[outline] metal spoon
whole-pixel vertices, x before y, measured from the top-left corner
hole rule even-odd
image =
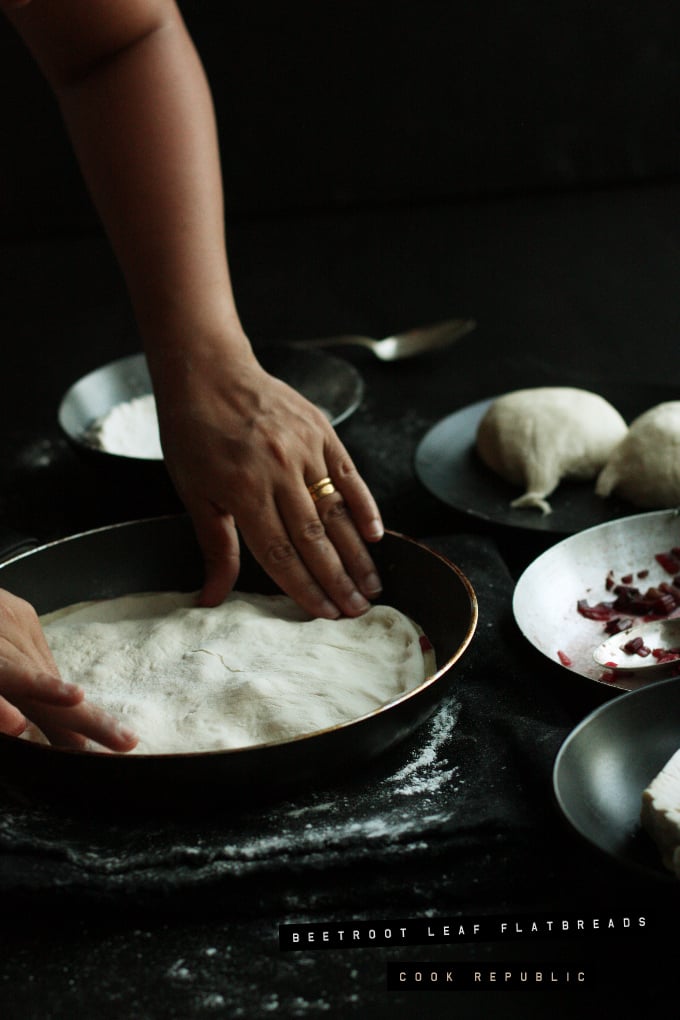
[[[680,653],[677,659],[665,661],[651,653],[656,649],[672,650],[680,649],[680,618],[673,617],[635,624],[628,629],[611,636],[596,648],[593,654],[595,661],[601,666],[620,669],[650,672],[654,670],[666,669],[675,662],[680,666]],[[637,638],[642,639],[642,646],[650,651],[642,656],[636,651],[625,651],[624,647]]]
[[[342,335],[325,338],[317,338],[291,342],[290,346],[305,348],[316,348],[357,345],[368,348],[382,361],[393,361],[413,356],[450,345],[473,330],[476,326],[475,320],[458,318],[444,321],[414,329],[381,339],[376,339],[359,335]]]

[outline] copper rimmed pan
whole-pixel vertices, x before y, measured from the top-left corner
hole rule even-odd
[[[453,669],[473,638],[478,614],[476,595],[469,581],[455,565],[418,542],[390,532],[372,551],[384,583],[383,599],[409,615],[422,626],[435,648],[438,671],[412,692],[355,721],[292,740],[241,749],[191,754],[143,755],[112,755],[57,749],[0,734],[0,778],[6,786],[94,807],[115,801],[131,807],[147,804],[195,805],[256,799],[287,794],[330,776],[347,773],[401,741],[428,718],[449,688]],[[77,601],[148,590],[192,590],[201,586],[202,562],[191,524],[186,515],[153,518],[105,527],[41,546],[0,565],[0,586],[30,600],[40,614]],[[245,550],[238,586],[242,590],[273,592],[272,583]]]

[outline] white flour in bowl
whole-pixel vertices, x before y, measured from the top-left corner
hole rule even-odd
[[[105,452],[142,459],[163,459],[155,398],[153,392],[118,404],[92,423],[86,434],[86,438],[89,444]]]

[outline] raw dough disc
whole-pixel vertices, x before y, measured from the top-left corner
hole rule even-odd
[[[293,738],[358,718],[414,688],[435,671],[433,656],[421,649],[421,630],[399,611],[389,606],[373,606],[363,617],[332,620],[312,619],[287,596],[232,593],[220,607],[197,608],[195,593],[159,592],[130,595],[103,601],[77,604],[40,617],[45,634],[63,678],[82,684],[88,699],[128,724],[141,738],[133,753],[156,754],[194,752],[241,747]]]
[[[635,505],[647,509],[665,509],[680,505],[680,401],[669,401],[657,405],[646,411],[632,422],[627,434],[615,448],[597,480],[595,490],[598,496],[606,497],[615,491]]]
[[[626,434],[627,425],[617,410],[598,394],[572,387],[536,387],[511,392],[495,399],[479,423],[476,436],[477,452],[486,465],[511,484],[525,488],[524,494],[512,501],[511,506],[521,508],[537,508],[548,514],[552,509],[546,497],[554,491],[562,479],[587,480],[594,479],[613,449]]]

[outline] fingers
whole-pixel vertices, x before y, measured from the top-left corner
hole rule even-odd
[[[27,601],[7,591],[0,589],[0,659],[11,662],[17,655],[23,656],[36,668],[42,667],[44,673],[58,676],[58,671],[45,637],[35,608]]]
[[[60,677],[38,671],[28,659],[18,655],[11,662],[0,657],[0,690],[10,700],[17,698],[29,698],[47,704],[62,706],[71,706],[83,701],[84,691],[76,685],[63,681]]]
[[[296,555],[284,562],[268,565],[267,569],[285,569],[288,588],[300,599],[307,597],[317,598],[315,587],[321,588],[325,601],[330,601],[335,610],[334,615],[359,616],[370,608],[369,598],[376,596],[381,588],[373,563],[348,513],[341,494],[337,492],[323,497],[315,505],[305,485],[298,484],[279,497],[278,509],[291,540],[291,545]],[[312,580],[302,587],[308,575]],[[331,614],[324,605],[324,615]]]
[[[27,721],[22,712],[0,696],[0,732],[12,736],[20,736],[26,729],[27,725]]]
[[[216,509],[210,504],[200,504],[193,508],[189,503],[188,508],[203,555],[205,567],[205,577],[198,604],[206,607],[219,605],[232,589],[236,581],[240,567],[239,541],[233,517]]]
[[[276,507],[272,505],[269,511],[263,509],[257,519],[245,519],[241,527],[244,539],[256,559],[278,586],[312,616],[336,620],[344,611],[349,615],[357,615],[364,610],[365,599],[352,613],[348,597],[343,608],[338,584],[334,586],[330,582],[334,575],[341,577],[343,571],[331,546],[322,536],[323,529],[317,517],[309,519],[306,525],[296,528],[297,546],[283,525]],[[322,576],[317,580],[300,555],[299,546],[305,547],[310,560],[316,563],[317,573]],[[336,588],[335,598],[329,597],[328,588]],[[318,546],[316,558],[310,554],[314,546]]]
[[[372,542],[378,541],[383,537],[384,527],[378,507],[369,489],[334,433],[333,432],[326,444],[325,457],[328,473],[337,489],[340,491],[356,529],[365,541]]]
[[[92,741],[114,751],[123,752],[131,750],[138,743],[138,738],[130,729],[98,707],[86,702],[70,707],[47,706],[42,703],[23,698],[18,704],[24,714],[34,722],[52,744],[56,746],[82,750],[89,749],[89,742]]]
[[[363,614],[370,608],[370,600],[380,594],[381,584],[377,570],[350,513],[342,492],[337,488],[329,494],[318,495],[310,481],[290,473],[286,485],[277,492],[275,502],[263,503],[258,516],[244,521],[241,527],[243,536],[256,558],[280,587],[312,615],[333,619],[341,615],[353,617]],[[371,499],[365,504],[364,523],[373,521],[374,541],[382,527],[375,505]],[[356,491],[352,489],[354,478],[347,486],[356,505],[361,499],[361,484],[357,477]],[[317,481],[325,476],[319,467],[313,479]]]
[[[363,596],[369,600],[378,596],[383,589],[378,572],[372,559],[358,532],[344,497],[338,492],[319,500],[315,508],[327,538],[335,549],[345,570]]]

